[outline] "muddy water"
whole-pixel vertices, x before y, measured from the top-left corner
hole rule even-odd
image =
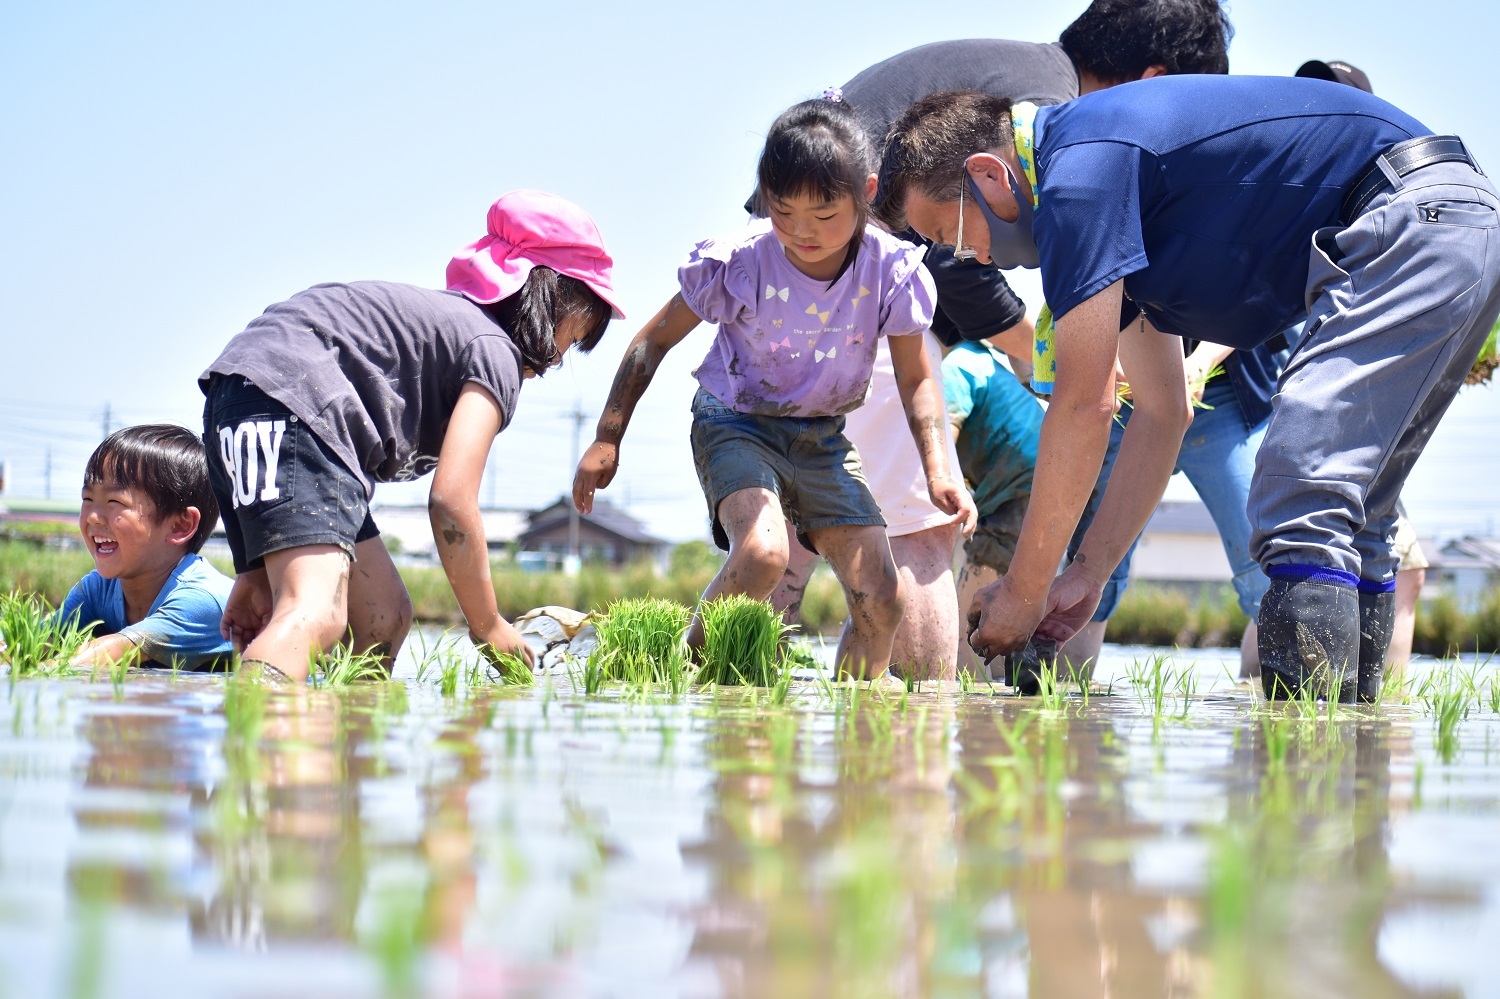
[[[1113,650],[1113,671],[1086,701],[1076,690],[1056,703],[950,689],[905,695],[805,684],[776,706],[765,691],[697,691],[680,698],[612,686],[590,697],[563,675],[520,690],[479,683],[445,696],[431,669],[419,682],[407,662],[394,682],[283,693],[212,678],[131,675],[121,687],[83,679],[0,682],[0,996],[154,996],[1288,996],[1496,995],[1500,898],[1500,717],[1477,697],[1456,727],[1439,727],[1435,702],[1327,711],[1260,707],[1211,657],[1166,661],[1173,674],[1158,686],[1132,655]],[[1482,692],[1494,670],[1465,664]]]

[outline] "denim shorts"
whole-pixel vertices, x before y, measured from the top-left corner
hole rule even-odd
[[[378,536],[363,482],[296,415],[241,376],[215,376],[208,387],[204,415],[204,442],[207,453],[210,484],[218,502],[237,573],[263,568],[265,555],[290,548],[323,544],[337,545],[353,559],[355,544]]]
[[[707,501],[714,539],[719,548],[729,550],[731,543],[718,517],[719,504],[732,493],[747,488],[763,488],[778,494],[785,517],[796,527],[798,539],[809,551],[818,551],[808,535],[814,531],[837,526],[885,526],[885,522],[863,476],[858,452],[843,434],[843,417],[775,417],[741,413],[728,407],[701,388],[693,399],[691,439],[696,470]]]
[[[980,517],[973,535],[963,546],[967,562],[989,568],[1001,575],[1007,573],[1015,553],[1029,499],[1029,495],[1006,501],[990,513]]]

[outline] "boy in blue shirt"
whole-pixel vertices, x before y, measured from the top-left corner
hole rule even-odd
[[[172,425],[144,425],[118,430],[97,447],[86,466],[79,528],[97,567],[71,589],[58,615],[92,629],[94,636],[73,659],[73,665],[104,665],[135,656],[141,665],[193,669],[210,667],[233,651],[220,632],[220,620],[233,583],[198,555],[218,518],[218,508],[210,487],[204,448],[197,434]]]
[[[1031,491],[1043,410],[1038,401],[1000,361],[1000,352],[985,342],[961,342],[948,350],[941,365],[947,416],[953,432],[959,463],[979,514],[976,530],[964,546],[965,562],[958,581],[959,608],[967,608],[977,591],[1005,574],[1013,558]],[[961,650],[960,665],[968,669],[980,666]]]
[[[975,598],[970,643],[982,655],[1023,647],[1030,635],[1065,641],[1090,617],[1107,579],[1161,496],[1191,414],[1185,393],[1181,344],[1157,331],[1246,349],[1256,347],[1305,316],[1308,322],[1283,374],[1250,492],[1251,548],[1271,581],[1259,613],[1259,648],[1267,696],[1292,696],[1305,686],[1342,701],[1377,696],[1386,649],[1361,635],[1389,634],[1396,564],[1391,545],[1400,488],[1500,313],[1500,200],[1459,139],[1440,135],[1371,94],[1321,80],[1180,76],[1128,84],[1040,111],[971,92],[938,93],[915,104],[892,130],[885,161],[887,221],[906,222],[933,241],[974,248],[981,261],[1030,244],[1039,254],[1045,295],[1056,320],[1054,396],[1045,421],[1031,503],[1011,571]],[[1053,578],[1103,455],[1114,404],[1113,365],[1117,352],[1136,401],[1116,470],[1077,557]]]

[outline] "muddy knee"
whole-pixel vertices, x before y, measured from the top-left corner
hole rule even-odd
[[[904,583],[893,565],[888,572],[870,574],[869,578],[860,581],[861,585],[853,585],[846,588],[846,599],[851,619],[857,626],[870,628],[883,632],[894,632],[903,619],[907,599]]]
[[[769,595],[780,582],[787,569],[788,553],[784,538],[779,540],[774,537],[752,535],[734,546],[722,571],[727,582],[736,590],[763,598]]]

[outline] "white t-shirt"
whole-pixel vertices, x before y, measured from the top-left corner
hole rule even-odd
[[[886,521],[888,537],[910,535],[950,521],[952,516],[932,504],[921,462],[900,398],[888,344],[883,336],[879,343],[866,403],[846,415],[845,433],[860,454],[866,479]],[[942,352],[936,337],[926,331],[923,341],[939,392],[942,386],[940,371]],[[958,458],[944,408],[942,423],[950,475],[961,482]]]

